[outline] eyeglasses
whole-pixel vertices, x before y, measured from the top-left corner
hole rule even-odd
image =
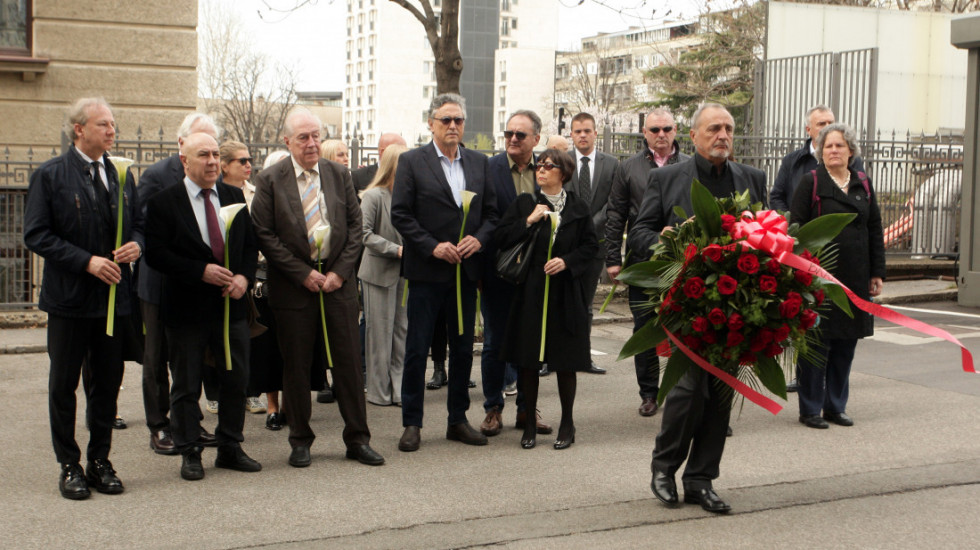
[[[451,123],[455,122],[456,126],[461,126],[465,123],[465,118],[461,117],[443,117],[434,119],[440,121],[444,125],[448,127]]]
[[[662,131],[665,133],[669,133],[675,128],[672,126],[666,126],[662,127],[650,127],[646,129],[652,134],[657,134]]]
[[[509,140],[516,136],[517,141],[523,141],[528,135],[527,133],[516,131],[507,130],[503,132],[506,140]]]
[[[253,158],[249,157],[244,157],[242,158],[234,159],[234,161],[236,161],[242,165],[243,166],[252,163]]]
[[[536,166],[536,170],[542,170],[549,171],[558,167],[557,165],[549,162],[541,162],[543,163],[538,163]]]

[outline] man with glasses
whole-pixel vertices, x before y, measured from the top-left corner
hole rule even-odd
[[[481,367],[486,416],[480,427],[481,432],[490,437],[500,433],[502,426],[503,394],[506,368],[512,366],[499,359],[500,345],[503,338],[515,289],[514,285],[497,278],[494,272],[495,262],[488,260],[495,257],[497,247],[490,243],[483,252],[486,257],[482,286],[481,308],[485,322]],[[489,159],[489,182],[496,194],[496,208],[499,213],[505,212],[512,202],[522,193],[533,193],[536,188],[534,147],[540,142],[541,118],[531,110],[520,110],[511,114],[504,132],[506,151]],[[529,417],[524,409],[522,389],[518,386],[516,426],[522,430]],[[552,427],[543,422],[535,412],[538,433],[551,434]]]
[[[672,115],[667,108],[657,108],[647,115],[643,131],[646,147],[641,151],[621,164],[609,194],[605,239],[606,269],[611,280],[618,276],[624,264],[622,245],[624,234],[632,228],[641,204],[651,170],[687,160],[689,155],[681,153],[676,139],[677,129]],[[655,349],[633,356],[640,396],[642,401],[638,411],[641,416],[652,416],[658,411],[657,396],[659,389],[659,365]],[[631,309],[634,320],[634,333],[648,322],[653,312],[640,305],[648,299],[642,288],[630,286],[628,290]],[[628,267],[635,262],[632,252],[627,248],[625,263]]]
[[[619,168],[619,164],[615,157],[597,151],[595,146],[597,137],[595,118],[590,114],[582,111],[573,117],[571,123],[572,140],[576,151],[572,154],[576,168],[569,183],[571,190],[589,206],[597,237],[601,238],[605,233],[607,201],[613,181]],[[604,263],[605,252],[601,241],[593,261],[583,279],[586,286],[586,297],[589,310],[589,326],[591,331],[593,316],[593,302]],[[591,360],[588,372],[595,374],[605,374],[606,370]]]
[[[289,427],[290,465],[297,468],[309,466],[311,462],[310,448],[315,437],[310,425],[311,411],[311,373],[314,368],[322,369],[326,351],[329,344],[335,395],[345,426],[343,434],[347,458],[372,466],[385,464],[384,458],[370,447],[370,433],[367,423],[358,329],[359,308],[356,287],[355,268],[362,246],[362,216],[349,172],[343,165],[320,159],[321,121],[306,108],[297,108],[285,119],[283,139],[291,155],[263,171],[255,179],[256,192],[251,211],[259,246],[268,263],[267,280],[269,304],[277,321],[278,338],[283,358],[283,406]],[[330,230],[317,247],[316,235],[326,227]],[[326,316],[321,319],[321,302]]]
[[[396,173],[391,208],[391,222],[404,239],[402,275],[409,281],[408,308],[408,329],[402,388],[402,413],[404,432],[397,447],[405,453],[419,450],[423,414],[426,358],[439,311],[445,312],[449,342],[448,427],[445,438],[471,445],[487,445],[487,438],[468,423],[466,416],[470,403],[467,385],[471,371],[477,282],[483,274],[483,247],[489,244],[498,218],[496,193],[489,181],[487,156],[462,148],[466,112],[464,98],[456,94],[440,94],[430,104],[428,122],[433,138],[429,144],[401,155]],[[475,193],[464,215],[465,191]],[[457,307],[462,310],[462,328],[457,322]]]

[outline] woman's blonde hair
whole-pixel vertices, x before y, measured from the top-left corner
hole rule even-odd
[[[364,191],[377,187],[384,187],[391,190],[394,180],[399,156],[408,149],[405,145],[393,144],[387,147],[381,157],[378,170],[372,182],[366,187]]]
[[[343,141],[334,139],[324,141],[321,145],[320,150],[321,157],[330,161],[336,161],[336,155],[339,149],[346,146]]]

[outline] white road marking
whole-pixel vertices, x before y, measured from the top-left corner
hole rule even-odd
[[[928,313],[932,314],[954,316],[978,319],[980,319],[980,315],[976,314],[972,314],[928,309],[907,307],[903,306],[886,306],[891,309],[908,311],[913,312]]]
[[[868,338],[870,340],[899,345],[907,346],[922,345],[937,342],[944,342],[947,340],[936,337],[924,337],[883,332],[876,330],[875,335]],[[980,337],[980,332],[971,332],[954,335],[957,339],[961,340],[971,338]]]

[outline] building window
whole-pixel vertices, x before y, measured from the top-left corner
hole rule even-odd
[[[4,0],[0,12],[0,54],[31,56],[31,26],[30,16],[32,12],[30,0]]]

